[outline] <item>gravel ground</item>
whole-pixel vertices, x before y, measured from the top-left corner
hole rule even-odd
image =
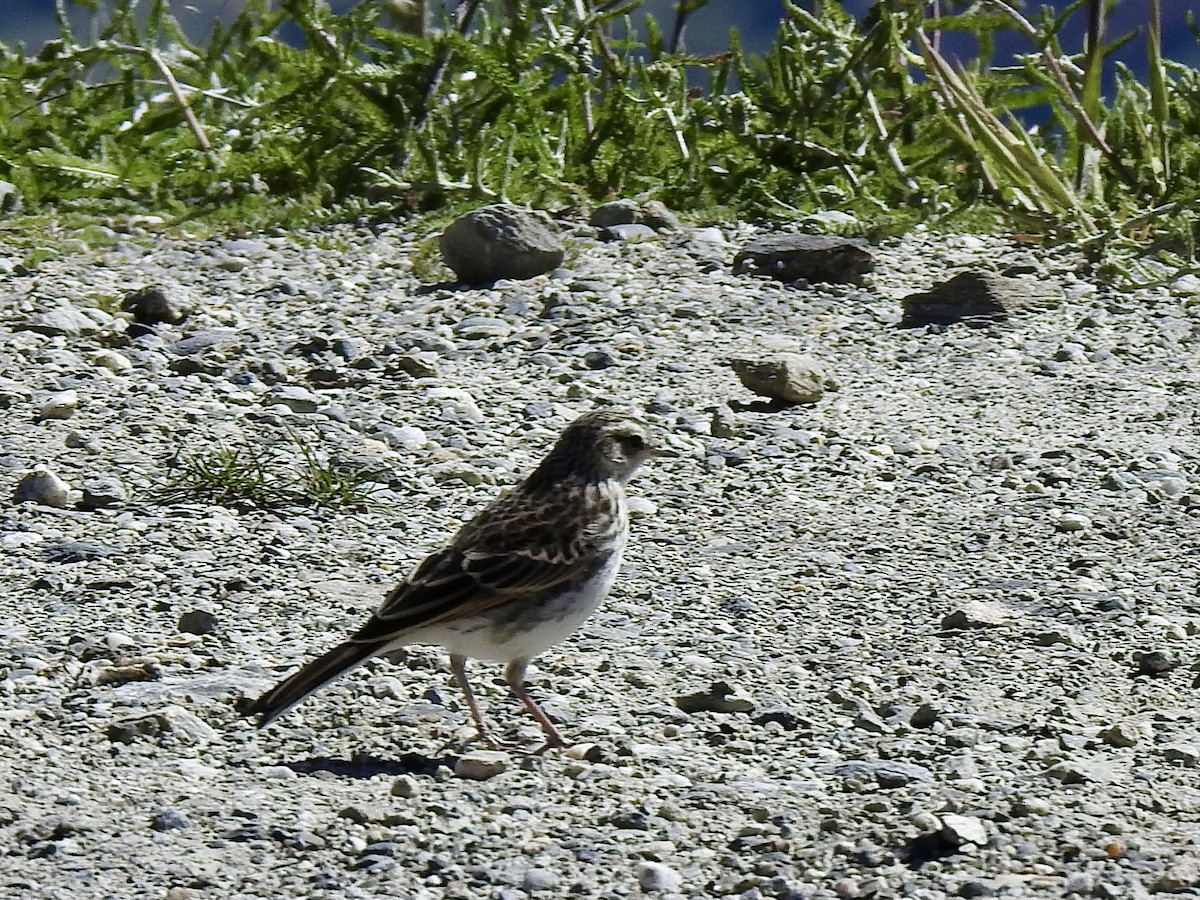
[[[915,235],[877,248],[874,279],[864,287],[792,286],[728,272],[734,251],[755,229],[736,225],[684,238],[602,244],[576,234],[563,271],[479,290],[422,284],[412,270],[420,241],[402,228],[333,230],[229,241],[179,241],[132,233],[99,250],[59,234],[60,255],[28,273],[19,252],[0,246],[0,781],[0,894],[7,898],[536,897],[946,898],[1200,896],[1200,743],[1197,704],[1200,294],[1195,284],[1121,295],[1097,283],[1080,261],[988,238]],[[580,634],[538,659],[530,684],[575,746],[543,756],[481,752],[438,650],[423,647],[366,666],[260,732],[236,714],[237,704],[340,638],[410,566],[540,457],[564,423],[599,400],[639,409],[681,457],[655,462],[630,485],[640,513],[615,593]],[[297,471],[303,456],[291,434],[320,456],[379,470],[376,502],[359,512],[162,500],[173,456],[266,449]],[[961,270],[1017,268],[1063,289],[1061,306],[988,327],[899,329],[900,298]],[[754,399],[726,362],[790,351],[816,356],[837,386],[813,406],[777,408]],[[191,316],[134,338],[120,298],[145,284],[166,285]],[[496,667],[476,664],[477,687],[500,730],[537,747],[538,729],[505,692]],[[12,501],[19,482],[41,464],[72,487],[65,509]]]

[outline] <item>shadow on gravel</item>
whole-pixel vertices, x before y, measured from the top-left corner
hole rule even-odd
[[[397,759],[384,759],[365,752],[354,754],[349,760],[321,757],[285,762],[285,766],[300,774],[312,774],[318,772],[329,772],[339,777],[352,778],[369,778],[381,775],[396,776],[406,774],[431,776],[442,765],[453,769],[457,756],[429,757],[415,752],[405,753]]]
[[[433,294],[444,291],[457,292],[461,292],[474,290],[479,287],[487,286],[490,283],[485,283],[478,285],[474,285],[466,282],[458,281],[443,281],[435,283],[424,284],[412,292],[414,295],[421,296]]]
[[[810,406],[814,404],[796,404],[780,400],[758,400],[746,402],[735,399],[728,402],[729,407],[735,412],[744,412],[774,414],[795,408],[797,406]]]
[[[959,850],[957,846],[943,837],[938,833],[930,833],[919,836],[897,851],[896,856],[910,868],[915,870],[919,869],[929,862],[942,859],[952,855]]]

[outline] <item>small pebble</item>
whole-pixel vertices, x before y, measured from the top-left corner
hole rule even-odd
[[[481,750],[465,754],[457,760],[454,766],[454,774],[460,778],[479,781],[487,780],[507,771],[511,764],[511,758],[509,754],[501,751]]]

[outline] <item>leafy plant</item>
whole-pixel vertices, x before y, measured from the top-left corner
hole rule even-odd
[[[435,18],[425,4],[360,3],[338,16],[319,0],[248,0],[229,26],[217,25],[205,44],[194,43],[169,13],[167,0],[112,0],[92,17],[95,37],[85,40],[72,29],[61,0],[60,37],[33,55],[0,44],[0,174],[19,185],[28,211],[145,212],[257,226],[323,217],[446,211],[498,198],[540,206],[582,206],[615,196],[653,196],[695,213],[799,219],[830,207],[852,212],[867,230],[1002,217],[1009,227],[1078,242],[1120,270],[1167,236],[1178,254],[1165,262],[1181,271],[1190,265],[1200,184],[1200,73],[1162,56],[1160,0],[1149,0],[1145,85],[1111,57],[1131,36],[1107,40],[1103,0],[1078,0],[1059,14],[1047,8],[1028,18],[1005,0],[947,1],[946,13],[931,17],[917,0],[882,0],[860,21],[831,1],[804,8],[788,0],[772,45],[759,55],[747,53],[734,32],[724,52],[702,57],[687,50],[688,20],[710,0],[679,0],[669,35],[632,0],[573,0],[565,3],[458,0]],[[949,31],[970,35],[980,47],[977,58],[953,67],[940,48]],[[1030,51],[1009,61],[991,58],[1002,28],[1022,34]],[[1088,35],[1078,48],[1064,48],[1067,25],[1085,15]]]

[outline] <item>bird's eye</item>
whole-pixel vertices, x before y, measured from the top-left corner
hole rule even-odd
[[[637,434],[626,434],[618,436],[618,441],[627,452],[635,452],[643,450],[646,446],[646,442],[644,438]]]

